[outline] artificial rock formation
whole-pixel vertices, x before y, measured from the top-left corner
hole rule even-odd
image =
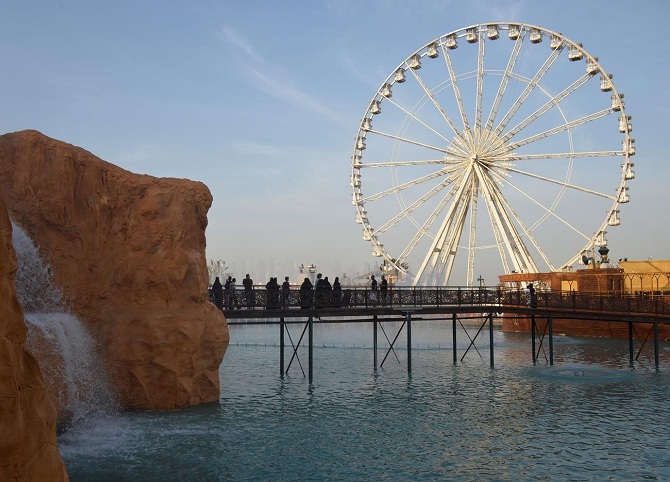
[[[104,348],[113,386],[119,390],[121,404],[127,408],[175,408],[219,399],[218,369],[229,341],[228,329],[222,313],[206,300],[208,277],[205,255],[205,230],[212,197],[205,184],[182,179],[159,178],[131,173],[96,157],[83,149],[47,137],[36,131],[21,131],[0,136],[0,193],[4,196],[11,216],[39,246],[41,254],[50,262],[54,281],[62,290],[69,309],[85,322]]]
[[[56,411],[47,392],[45,382],[36,360],[25,348],[26,336],[26,326],[22,309],[17,299],[14,282],[17,265],[12,243],[11,226],[7,210],[0,195],[0,481],[68,481],[67,475],[57,447],[56,434]]]

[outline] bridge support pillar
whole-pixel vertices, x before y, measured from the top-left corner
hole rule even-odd
[[[551,315],[548,315],[548,319],[547,320],[548,324],[549,346],[549,362],[550,366],[553,366],[554,362],[553,343],[553,319]]]
[[[494,369],[494,340],[493,317],[493,313],[489,313],[488,317],[489,319],[489,323],[490,345],[490,367]]]
[[[659,368],[659,336],[658,321],[654,319],[654,326],[653,324],[654,334],[654,344],[655,364],[656,370],[660,369]]]
[[[377,315],[373,315],[373,357],[374,371],[376,372],[378,368],[377,349],[378,351],[378,319]]]
[[[407,362],[408,374],[411,374],[412,369],[411,346],[412,341],[411,338],[411,312],[406,312],[407,332]]]
[[[453,364],[457,366],[457,317],[456,313],[452,313],[452,328],[453,350]]]
[[[628,325],[629,357],[629,363],[630,367],[633,367],[634,357],[634,338],[633,323],[632,321],[628,321]]]
[[[280,330],[280,377],[283,381],[284,377],[284,370],[285,360],[284,356],[285,340],[284,335],[285,337],[285,321],[284,317],[281,317],[279,326]]]
[[[308,322],[309,326],[308,331],[308,341],[309,345],[308,362],[309,366],[308,370],[309,376],[309,384],[312,385],[313,377],[313,340],[314,342],[313,333],[313,316],[309,316]]]
[[[535,365],[537,360],[536,359],[536,331],[535,315],[531,313],[531,327],[532,349],[532,361],[533,365]]]

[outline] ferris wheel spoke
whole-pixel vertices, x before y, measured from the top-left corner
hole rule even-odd
[[[433,94],[433,92],[427,87],[422,78],[414,69],[410,69],[413,75],[422,88],[425,93],[452,130],[455,136],[466,142],[462,134],[444,110]],[[449,144],[464,153],[466,152],[459,146],[448,140]],[[396,103],[393,104],[398,107],[412,117],[416,118],[414,115],[403,108]],[[441,134],[440,137],[445,138]],[[457,89],[456,85],[455,89]]]
[[[485,128],[486,132],[492,130],[493,124],[497,116],[500,104],[504,96],[521,49],[523,42],[524,36],[519,36],[515,41],[514,47],[510,56],[504,73],[498,88]]]
[[[476,233],[478,200],[479,194],[479,179],[475,177],[473,184],[472,193],[470,197],[470,223],[468,251],[468,257],[467,286],[472,286],[474,278],[475,246],[476,248]]]
[[[561,49],[553,50],[547,59],[527,85],[495,129],[495,133],[499,135],[505,129],[507,125],[529,96],[539,84],[539,83],[558,58],[561,51]]]
[[[475,119],[475,131],[479,137],[480,136],[481,128],[483,95],[484,75],[485,39],[486,38],[483,32],[479,32],[478,53],[477,84],[476,89],[477,91],[475,103],[476,114]]]
[[[376,134],[382,136],[406,143],[411,144],[440,152],[447,153],[446,148],[434,146],[416,141],[407,138],[401,137],[396,135],[374,130],[370,130],[368,133]]]
[[[398,185],[375,194],[365,197],[361,201],[362,203],[366,203],[380,199],[384,197],[418,185],[436,178],[441,177],[450,172],[448,169],[442,169],[441,170]]]
[[[415,210],[424,204],[434,196],[449,185],[453,183],[457,177],[453,175],[441,182],[411,204],[402,210],[390,220],[378,229],[374,230],[371,234],[380,235],[387,231]]]
[[[583,233],[569,222],[558,215],[551,209],[538,201],[533,197],[529,195],[507,179],[501,177],[496,173],[493,174],[497,176],[513,189],[529,200],[534,204],[541,208],[547,215],[552,217],[557,220],[584,239],[588,240],[591,238]],[[532,230],[535,227],[531,227]]]
[[[444,56],[445,62],[447,66],[450,78],[451,83],[457,103],[461,118],[464,128],[464,132],[469,132],[470,128],[465,109],[462,99],[459,86],[455,72],[453,66],[450,55],[448,51],[443,44],[442,49]]]
[[[570,159],[598,157],[606,157],[623,156],[625,152],[621,151],[612,150],[610,151],[573,152],[554,153],[548,154],[536,154],[520,155],[516,154],[510,155],[503,155],[496,158],[496,161],[506,162],[520,160],[535,160],[558,159]]]
[[[553,107],[557,105],[593,77],[588,74],[585,74],[567,87],[561,92],[552,98],[516,126],[508,131],[502,138],[503,142],[508,140],[539,118]]]
[[[505,152],[511,151],[520,147],[565,131],[586,123],[602,118],[614,112],[611,108],[607,108],[561,125],[555,127],[516,142],[505,146],[503,150]],[[499,152],[494,152],[494,155],[499,155]]]
[[[505,167],[501,167],[501,170],[512,172],[526,176],[558,185],[567,188],[579,191],[597,196],[614,201],[617,197],[603,193],[563,181],[558,180],[524,171],[508,166]]]
[[[465,156],[466,152],[460,146],[426,123],[412,112],[408,110],[404,107],[391,99],[386,99],[392,104],[402,111],[408,116],[415,120],[422,125],[448,143],[450,148],[454,149]],[[434,97],[432,93],[425,85],[420,77],[412,70],[414,74],[424,90],[456,136],[461,136],[453,122]]]
[[[463,157],[445,157],[440,159],[398,161],[384,162],[365,163],[359,166],[361,169],[366,168],[382,168],[391,167],[414,166],[434,165],[437,164],[442,165],[452,163],[458,163],[463,161]]]

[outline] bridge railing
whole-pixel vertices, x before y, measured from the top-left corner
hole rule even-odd
[[[385,291],[379,289],[374,291],[367,287],[345,287],[340,291],[311,289],[304,292],[294,288],[287,292],[275,289],[268,290],[258,285],[250,293],[241,288],[236,288],[233,294],[222,292],[219,296],[219,303],[226,309],[278,309],[301,308],[362,308],[386,306],[393,307],[403,307],[477,305],[501,304],[502,291],[495,288],[429,287],[400,287],[394,286]],[[209,289],[209,300],[217,305],[215,294]]]
[[[670,315],[670,297],[664,296],[648,296],[644,294],[612,293],[581,292],[570,291],[566,292],[537,292],[537,307],[541,308],[580,311],[592,311],[626,313]],[[514,302],[505,304],[521,304],[514,300]]]
[[[391,287],[386,291],[372,290],[368,287],[344,287],[341,292],[311,289],[303,292],[293,287],[288,293],[281,290],[268,290],[261,286],[256,286],[250,294],[242,288],[235,289],[234,294],[220,293],[218,301],[223,309],[260,309],[343,308],[411,307],[416,308],[424,306],[438,307],[443,306],[487,306],[494,305],[515,307],[532,305],[524,290],[512,290],[499,288],[443,287]],[[620,293],[587,293],[571,291],[536,292],[535,307],[546,309],[627,313],[644,313],[670,315],[670,297]],[[209,300],[216,304],[215,294],[209,289]]]

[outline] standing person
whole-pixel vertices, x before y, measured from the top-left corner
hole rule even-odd
[[[220,281],[218,275],[212,285],[211,293],[212,291],[213,302],[218,309],[223,310],[224,301],[224,297],[223,286]]]
[[[283,283],[282,284],[282,302],[284,307],[285,307],[289,304],[290,288],[289,278],[290,277],[286,276]]]
[[[306,309],[312,307],[313,290],[313,286],[311,282],[308,277],[305,277],[303,282],[299,290],[300,302],[301,309]]]
[[[341,307],[342,299],[342,290],[341,285],[339,279],[339,277],[336,277],[334,281],[332,287],[333,293],[333,306],[338,308]]]
[[[228,309],[233,309],[234,305],[237,305],[236,294],[236,280],[235,278],[231,278],[228,288]]]
[[[224,302],[227,306],[229,298],[230,294],[230,284],[232,280],[232,276],[229,276],[224,284],[224,289],[223,293],[224,297]]]
[[[324,301],[324,295],[325,287],[323,278],[321,273],[317,273],[317,279],[316,284],[314,288],[315,308],[319,308],[323,307]]]
[[[273,309],[280,308],[280,299],[279,301],[280,293],[280,287],[275,277],[271,277],[269,281],[266,285],[267,295],[267,309]]]
[[[371,291],[370,300],[372,303],[376,303],[377,299],[377,293],[378,283],[374,275],[371,275]]]
[[[251,309],[255,304],[255,298],[253,288],[253,281],[248,273],[242,283],[244,287],[246,305],[247,309]]]
[[[527,306],[532,307],[533,307],[533,303],[535,295],[535,289],[533,285],[533,283],[529,283],[526,287],[525,292],[526,296],[526,300]]]
[[[323,301],[325,306],[329,306],[331,304],[332,300],[332,286],[327,276],[323,278]]]
[[[384,274],[382,274],[381,276],[380,291],[383,305],[384,304],[386,304],[387,299],[388,283],[386,279]]]
[[[536,291],[532,283],[529,285],[530,299],[530,307],[532,308],[536,308],[537,306]]]

